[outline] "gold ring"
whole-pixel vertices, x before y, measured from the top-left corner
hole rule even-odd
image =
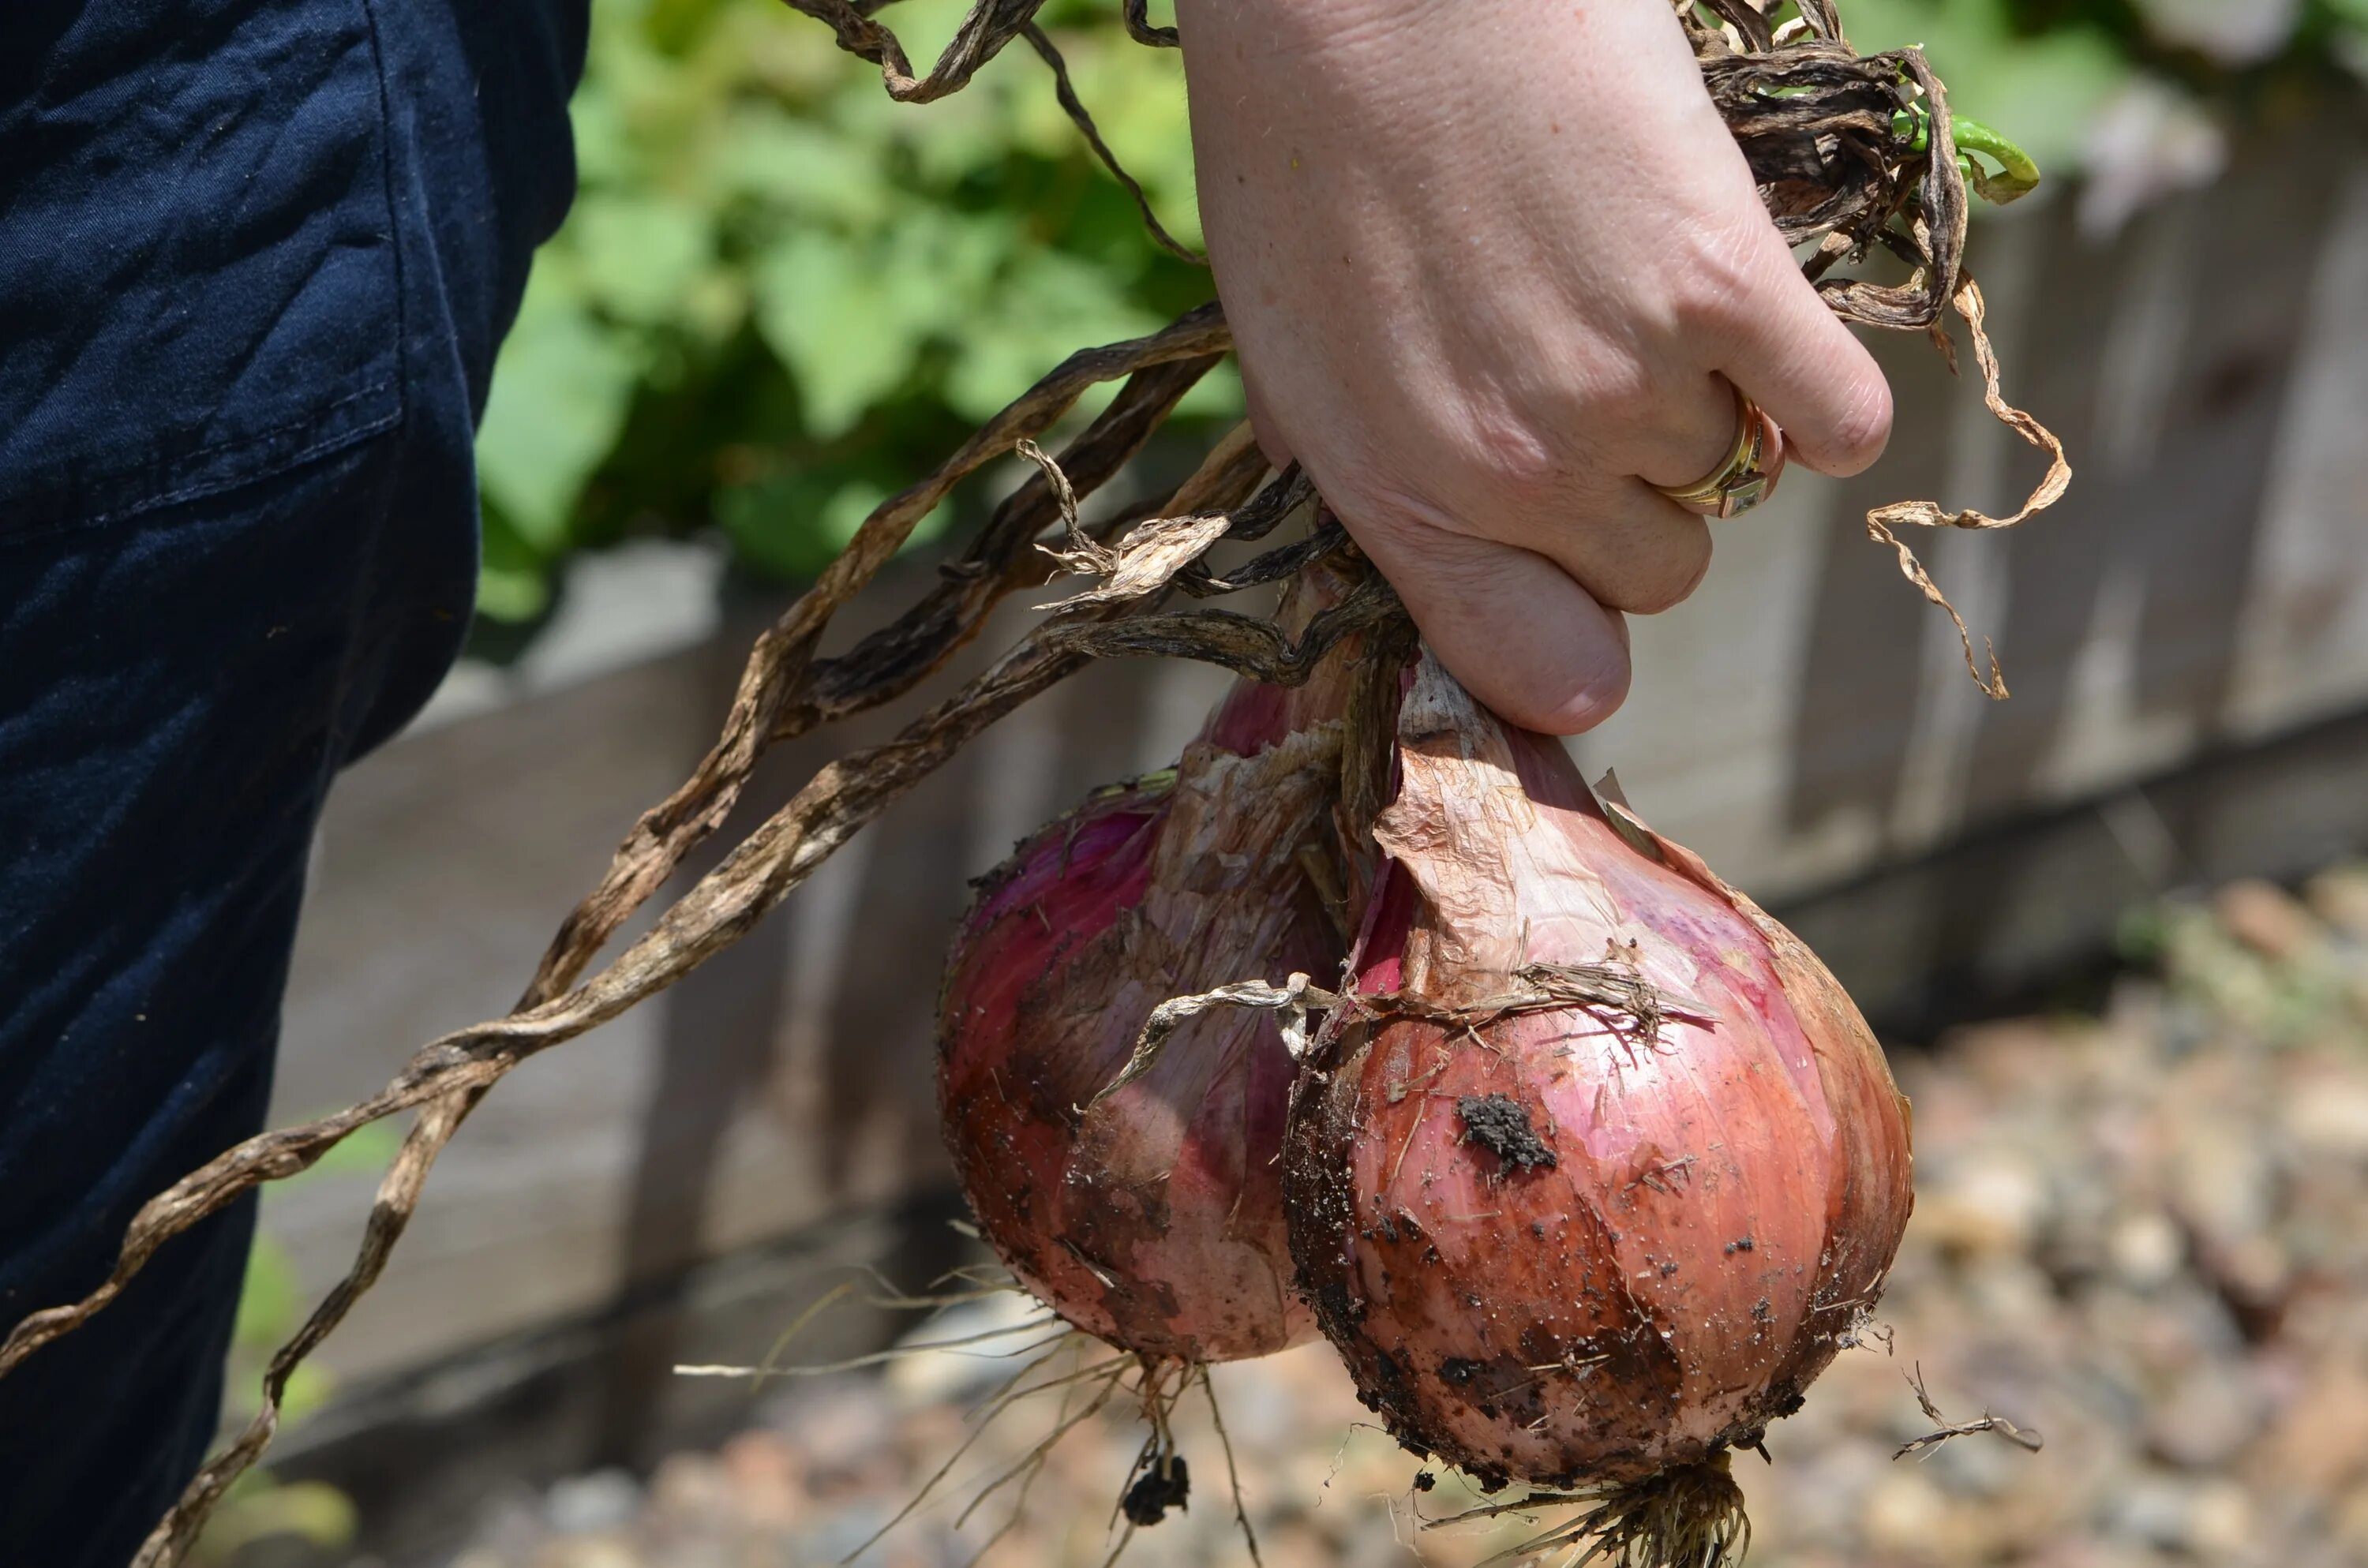
[[[1785,446],[1781,429],[1755,402],[1737,390],[1735,394],[1738,414],[1738,429],[1733,447],[1716,469],[1699,482],[1684,486],[1654,488],[1687,510],[1711,518],[1732,518],[1752,509],[1772,496],[1785,463]]]

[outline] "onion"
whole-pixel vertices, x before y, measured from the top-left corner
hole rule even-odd
[[[1686,1529],[1733,1531],[1742,1521],[1724,1459],[1792,1409],[1874,1301],[1912,1206],[1907,1114],[1874,1040],[1838,983],[1798,940],[1684,849],[1597,802],[1559,743],[1502,724],[1425,654],[1400,711],[1398,793],[1373,830],[1387,860],[1360,941],[1355,994],[1311,1051],[1288,1127],[1286,1193],[1292,1246],[1307,1296],[1370,1404],[1404,1444],[1462,1467],[1491,1490],[1515,1479],[1615,1497],[1595,1529],[1634,1562],[1673,1560]]]
[[[940,1006],[939,1099],[942,1129],[982,1232],[1022,1283],[1072,1324],[1149,1360],[1193,1364],[1262,1356],[1314,1336],[1314,1321],[1292,1290],[1278,1161],[1293,1067],[1273,1015],[1218,1008],[1183,1024],[1155,1067],[1110,1093],[1149,1014],[1170,998],[1247,979],[1339,971],[1346,943],[1303,869],[1304,851],[1329,829],[1338,778],[1347,659],[1333,657],[1301,688],[1239,682],[1172,772],[1108,789],[1030,838],[984,882],[954,949]],[[1284,613],[1302,627],[1330,586],[1319,575]]]

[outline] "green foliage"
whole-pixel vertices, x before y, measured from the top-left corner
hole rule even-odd
[[[589,70],[574,105],[582,191],[568,223],[538,259],[520,318],[501,358],[478,449],[486,522],[481,608],[500,620],[531,620],[548,607],[552,567],[571,550],[641,532],[722,532],[745,568],[792,580],[818,571],[874,503],[941,458],[969,429],[1075,348],[1142,332],[1211,294],[1208,274],[1161,251],[1054,102],[1049,73],[1026,47],[1010,47],[962,92],[928,107],[891,103],[873,68],[837,49],[827,28],[773,0],[596,0]],[[2228,105],[2346,59],[2368,72],[2368,0],[2305,0],[2288,48],[2271,62],[2229,69],[2163,39],[2159,9],[2200,0],[1844,0],[1853,41],[1864,49],[1923,42],[1962,111],[1999,129],[2057,176],[2075,171],[2094,116],[2138,71],[2156,72]],[[1042,16],[1068,57],[1082,97],[1167,225],[1189,244],[1199,241],[1179,55],[1126,40],[1115,0],[1053,0]],[[968,0],[904,0],[888,15],[918,60],[933,59]],[[1209,422],[1238,414],[1238,382],[1212,376],[1186,406]],[[978,500],[965,494],[921,529],[924,538]]]
[[[892,104],[872,68],[837,50],[827,29],[770,0],[597,0],[589,70],[574,106],[582,188],[570,222],[538,258],[519,320],[500,360],[478,449],[487,528],[481,608],[500,619],[532,619],[548,604],[550,568],[569,550],[636,532],[721,529],[746,566],[783,577],[810,575],[841,545],[866,511],[1075,348],[1150,331],[1211,292],[1207,274],[1153,245],[1124,191],[1097,163],[1053,98],[1050,74],[1027,48],[1009,49],[961,94],[926,108]],[[1178,58],[1124,40],[1113,5],[1053,6],[1044,16],[1105,132],[1180,238],[1198,242]],[[894,19],[918,56],[932,52],[962,15],[959,0],[907,0]],[[1186,410],[1207,421],[1238,415],[1238,385],[1212,377]]]

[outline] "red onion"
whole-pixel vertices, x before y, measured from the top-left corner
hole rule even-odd
[[[1357,994],[1313,1050],[1292,1108],[1286,1157],[1291,1241],[1304,1290],[1370,1404],[1405,1444],[1463,1467],[1491,1489],[1509,1480],[1591,1489],[1641,1483],[1663,1512],[1737,1505],[1723,1458],[1789,1412],[1875,1299],[1912,1205],[1907,1114],[1876,1043],[1839,984],[1798,940],[1684,849],[1598,803],[1560,744],[1496,721],[1426,654],[1400,714],[1398,792],[1373,832],[1388,859],[1360,943]]]
[[[1344,660],[1334,657],[1302,688],[1240,682],[1172,772],[1107,790],[1035,835],[986,880],[958,938],[941,1001],[939,1093],[942,1127],[982,1232],[1025,1286],[1076,1327],[1150,1358],[1197,1363],[1263,1356],[1314,1335],[1313,1320],[1292,1290],[1278,1163],[1292,1067],[1273,1013],[1219,1008],[1186,1022],[1150,1071],[1098,1100],[1123,1069],[1152,1008],[1172,998],[1251,979],[1338,973],[1345,944],[1302,869],[1301,850],[1327,830],[1338,790]]]

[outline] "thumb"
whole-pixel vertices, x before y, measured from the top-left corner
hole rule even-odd
[[[1429,528],[1414,535],[1367,528],[1358,539],[1398,593],[1426,641],[1451,672],[1491,710],[1523,728],[1555,735],[1577,734],[1600,722],[1622,703],[1631,679],[1626,623],[1547,558],[1525,550]]]

